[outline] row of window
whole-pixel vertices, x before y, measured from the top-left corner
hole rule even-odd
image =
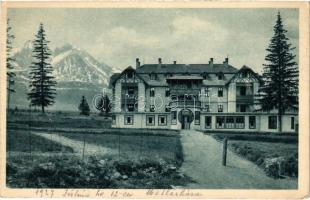
[[[245,117],[243,116],[216,116],[216,129],[244,129],[245,127]],[[277,129],[277,116],[269,116],[268,119],[268,129]],[[167,115],[158,115],[158,126],[166,126],[167,124]],[[155,126],[155,115],[146,115],[146,125],[149,126]],[[125,115],[124,118],[124,124],[127,125],[133,125],[134,121],[134,116],[132,115]],[[256,116],[249,116],[248,121],[249,119],[249,129],[255,129],[256,127]],[[205,116],[205,128],[207,129],[211,129],[212,127],[212,116]],[[173,125],[177,124],[177,111],[172,111],[171,114],[171,124]],[[195,125],[199,125],[200,123],[200,113],[199,111],[195,111],[195,115],[194,120]],[[294,130],[295,128],[295,118],[291,116],[291,129]],[[112,118],[112,124],[116,125],[115,124],[115,115],[113,115]]]
[[[220,97],[223,97],[223,87],[219,87],[218,90],[218,95],[216,96]],[[210,97],[210,92],[211,90],[208,86],[205,90],[205,95],[206,97]],[[150,97],[155,97],[155,88],[151,87],[153,88],[150,88]],[[170,90],[171,89],[167,88],[165,90],[165,96],[168,97],[170,96]]]
[[[153,73],[151,73],[150,75],[149,73],[150,80],[156,80],[158,79],[157,74]],[[218,80],[223,80],[224,78],[224,74],[222,73],[218,73],[217,76]],[[167,79],[168,77],[172,77],[174,75],[170,73],[167,73],[166,75]],[[203,73],[202,76],[205,80],[207,77],[207,73]],[[190,75],[190,73],[185,73],[182,75]]]
[[[245,120],[244,116],[217,116],[216,119],[216,129],[244,129],[245,127]],[[212,127],[212,117],[210,116],[205,116],[205,128],[207,129],[211,129]],[[256,121],[255,116],[250,116],[249,119],[249,128],[251,129],[255,129],[256,125]]]

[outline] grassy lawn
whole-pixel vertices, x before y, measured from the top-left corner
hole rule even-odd
[[[293,177],[298,177],[298,144],[297,135],[293,136],[281,135],[268,135],[260,136],[248,134],[213,134],[212,136],[216,139],[222,141],[226,136],[228,139],[228,146],[232,151],[245,158],[253,162],[259,166],[264,169],[267,175],[276,178],[282,178],[286,176]]]
[[[7,181],[8,187],[17,188],[133,188],[170,188],[174,185],[181,186],[189,182],[190,179],[178,171],[183,161],[183,153],[178,132],[167,130],[144,130],[110,129],[110,121],[98,115],[84,116],[80,116],[76,113],[71,113],[51,112],[44,115],[38,113],[18,112],[20,113],[10,114],[8,121],[7,144],[7,150],[14,153],[9,155],[7,161]],[[113,149],[120,153],[116,155],[88,156],[83,159],[76,154],[71,154],[73,149],[39,136],[33,134],[29,135],[30,131],[37,131],[44,133],[52,133],[51,138],[60,135],[79,142],[86,140],[85,152],[88,144],[101,146]],[[27,152],[31,151],[36,153],[30,157]],[[56,152],[71,153],[69,154],[52,154]]]
[[[122,157],[128,157],[126,158],[136,159],[142,157],[148,157],[153,159],[157,159],[161,158],[167,160],[173,161],[179,164],[181,163],[183,158],[182,151],[182,147],[180,142],[179,137],[173,136],[166,136],[142,134],[138,134],[133,132],[133,133],[129,135],[115,134],[94,134],[72,133],[61,133],[61,135],[78,141],[84,141],[88,143],[106,147],[117,150]],[[144,132],[140,130],[139,133]]]
[[[7,151],[22,152],[26,153],[33,152],[61,152],[59,151],[66,152],[73,152],[72,148],[61,145],[57,143],[35,135],[31,134],[29,134],[29,131],[17,130],[11,130],[13,131],[8,131],[7,136]],[[31,148],[30,146],[31,143]]]

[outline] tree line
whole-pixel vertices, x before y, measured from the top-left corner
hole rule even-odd
[[[282,117],[289,108],[298,109],[298,68],[295,59],[296,55],[293,53],[294,47],[289,43],[289,39],[286,35],[288,31],[284,28],[280,12],[278,12],[276,22],[273,30],[274,33],[266,50],[267,52],[262,77],[263,82],[260,86],[259,91],[259,103],[263,111],[267,111],[268,112],[276,108],[279,122],[279,131],[282,132]],[[43,114],[45,112],[45,108],[54,104],[55,100],[56,91],[55,87],[57,83],[52,75],[53,69],[49,60],[51,55],[48,46],[49,41],[47,40],[43,24],[41,24],[33,42],[34,47],[33,52],[33,56],[34,60],[30,67],[30,78],[28,98],[31,106],[40,106]],[[9,109],[11,93],[15,92],[14,89],[14,79],[16,75],[13,71],[12,44],[14,36],[11,32],[8,19],[7,34],[7,57],[6,61],[7,65],[7,85],[8,97],[7,104]],[[110,111],[110,108],[105,106],[109,105],[109,101],[107,96],[103,96],[99,103],[100,105],[96,105],[102,113]],[[84,95],[78,108],[83,115],[89,115],[90,109]]]

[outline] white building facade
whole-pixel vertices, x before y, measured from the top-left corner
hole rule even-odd
[[[139,59],[136,59],[136,68],[129,67],[121,73],[117,73],[112,76],[110,80],[110,86],[113,95],[112,100],[113,104],[112,109],[112,127],[119,128],[139,128],[162,129],[189,129],[219,131],[274,132],[278,132],[279,127],[279,123],[276,111],[266,112],[262,112],[257,101],[258,90],[261,83],[260,76],[254,72],[251,68],[244,66],[239,70],[235,68],[228,63],[228,58],[221,64],[214,64],[212,57],[208,64],[191,64],[187,65],[174,62],[171,64],[163,64],[160,57],[157,64],[146,64],[141,66]],[[296,132],[298,128],[298,114],[296,109],[290,109],[282,118],[282,132]]]

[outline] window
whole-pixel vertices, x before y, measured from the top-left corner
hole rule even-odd
[[[254,116],[249,116],[249,129],[255,129],[256,127],[256,117]]]
[[[131,79],[132,77],[133,79],[133,72],[128,72],[127,74],[127,78]]]
[[[166,126],[166,116],[164,115],[159,115],[158,118],[158,125],[161,126]]]
[[[172,111],[171,114],[171,124],[175,124],[173,125],[177,124],[177,111]]]
[[[171,109],[169,105],[166,105],[165,108],[165,112],[170,112]]]
[[[242,78],[246,78],[248,74],[246,74],[248,73],[243,71],[241,74],[241,76]]]
[[[240,91],[240,96],[246,96],[246,86],[241,86],[239,87]]]
[[[223,97],[223,89],[224,88],[220,87],[218,89],[218,97]]]
[[[155,106],[154,105],[150,105],[150,112],[154,112],[155,110]]]
[[[294,130],[295,129],[294,118],[295,117],[291,117],[291,130]]]
[[[124,123],[126,125],[132,125],[133,123],[133,115],[125,115],[124,118],[125,116]]]
[[[153,115],[147,115],[146,118],[146,125],[149,126],[154,126],[155,124],[155,116]]]
[[[152,73],[151,75],[150,73],[150,79],[152,80],[156,80],[157,77],[156,74]]]
[[[235,122],[234,117],[230,116],[227,116],[226,118],[226,122],[225,127],[228,129],[233,129],[235,127],[235,123],[233,122]]]
[[[244,120],[244,116],[240,116],[236,117],[236,119],[235,128],[239,129],[243,129],[245,126]]]
[[[218,112],[223,112],[223,105],[218,105]]]
[[[277,129],[277,116],[269,116],[268,119],[268,128],[271,129]]]
[[[150,88],[150,97],[154,97],[155,95],[155,88]]]
[[[216,117],[216,128],[219,129],[223,129],[224,127],[224,123],[225,117],[218,117],[220,116]]]
[[[166,88],[165,92],[165,96],[168,97],[170,96],[170,89],[168,88]]]
[[[246,112],[247,105],[241,104],[240,105],[240,112]]]
[[[210,97],[210,89],[211,88],[207,87],[205,89],[205,95],[206,97]]]
[[[134,112],[135,111],[135,107],[133,103],[128,103],[127,106],[127,111],[130,112]]]
[[[218,75],[218,80],[223,80],[223,75],[224,74],[220,73]]]
[[[114,115],[112,115],[112,125],[115,125],[116,123],[116,116]]]
[[[212,117],[210,116],[205,116],[205,128],[207,129],[211,129],[212,125]]]
[[[128,87],[127,93],[128,95],[128,97],[132,97],[134,94],[134,88],[132,87]]]
[[[206,104],[205,103],[204,109],[207,111],[205,112],[210,112],[210,106]]]
[[[195,123],[194,121],[195,125],[200,125],[200,112],[199,111],[195,111]]]

